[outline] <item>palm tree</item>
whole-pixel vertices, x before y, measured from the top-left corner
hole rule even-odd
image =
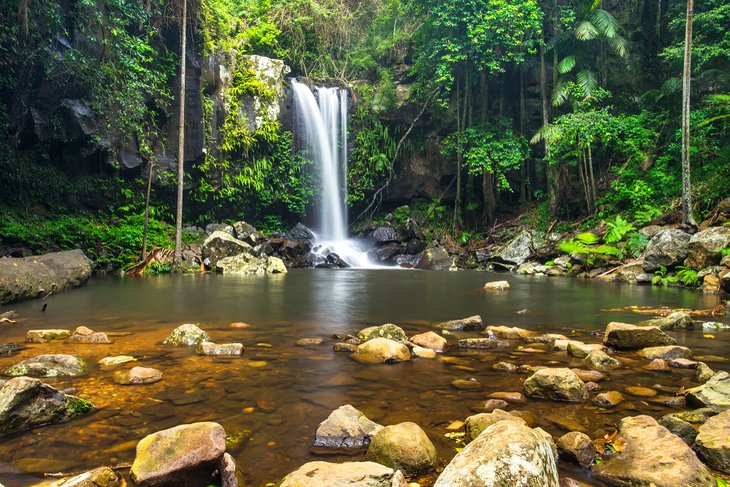
[[[600,8],[600,2],[595,2],[591,0],[579,0],[575,9],[578,18],[571,29],[559,33],[547,42],[547,49],[558,53],[562,51],[565,55],[559,61],[557,65],[558,78],[553,89],[552,101],[554,106],[562,105],[568,100],[570,93],[568,82],[572,79],[569,75],[574,74],[574,80],[583,95],[587,97],[596,89],[599,83],[593,66],[594,55],[591,41],[599,41],[599,47],[600,75],[604,84],[606,75],[606,44],[617,56],[626,57],[628,50],[628,42],[621,34],[622,29],[617,19],[609,12]]]

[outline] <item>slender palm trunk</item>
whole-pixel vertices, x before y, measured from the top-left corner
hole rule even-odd
[[[179,109],[178,144],[178,176],[177,199],[176,228],[175,239],[174,262],[178,264],[182,261],[182,231],[183,209],[184,162],[184,155],[185,139],[184,135],[185,119],[186,69],[186,32],[187,0],[183,0],[181,34],[181,55],[180,78]]]
[[[682,131],[682,206],[683,222],[688,225],[697,226],[692,213],[691,179],[690,176],[690,95],[691,73],[692,29],[693,20],[694,0],[687,0],[686,26],[683,77]]]
[[[144,218],[143,235],[142,251],[141,260],[144,261],[147,256],[148,225],[149,221],[149,216],[151,193],[151,187],[154,163],[150,163],[148,170],[149,171],[147,183],[146,194],[146,198]]]

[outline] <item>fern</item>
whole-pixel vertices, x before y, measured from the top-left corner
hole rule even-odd
[[[594,234],[589,232],[581,233],[576,235],[575,239],[584,244],[589,245],[593,245],[598,243],[600,239]]]
[[[661,216],[662,212],[660,209],[653,206],[647,204],[643,204],[642,209],[638,210],[634,213],[634,220],[637,224],[642,225],[647,223],[657,217]]]
[[[604,238],[604,242],[609,243],[616,243],[622,241],[626,235],[637,229],[620,215],[617,215],[613,221],[605,222],[609,229]]]
[[[627,246],[630,252],[634,257],[638,257],[648,244],[649,240],[647,236],[639,232],[633,232],[628,235],[627,241]]]
[[[683,284],[688,287],[698,287],[700,284],[700,282],[697,271],[692,269],[680,266],[676,274],[677,281]]]

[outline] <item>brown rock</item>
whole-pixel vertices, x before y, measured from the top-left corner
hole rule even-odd
[[[435,352],[442,353],[446,348],[447,344],[447,340],[433,331],[428,331],[411,337],[410,341],[416,345],[433,350]]]
[[[556,443],[560,453],[584,467],[590,466],[594,461],[598,453],[597,449],[590,438],[584,433],[576,431],[572,431],[559,438]]]
[[[163,377],[162,371],[152,368],[141,367],[137,366],[128,371],[115,373],[114,380],[117,384],[126,385],[138,385],[154,383],[160,381]]]
[[[493,399],[501,400],[505,401],[509,403],[521,403],[526,401],[525,397],[522,393],[518,392],[495,392],[490,394],[486,397]]]
[[[597,395],[592,402],[599,407],[608,408],[614,407],[620,404],[625,400],[624,395],[617,391],[607,391]]]

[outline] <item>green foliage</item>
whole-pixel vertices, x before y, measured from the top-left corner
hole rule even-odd
[[[668,286],[673,285],[675,286],[681,284],[687,287],[697,287],[701,285],[701,282],[698,277],[697,271],[692,269],[681,266],[678,267],[676,273],[672,275],[668,273],[666,267],[660,265],[653,278],[652,279],[652,284],[656,286]]]
[[[97,215],[69,216],[61,214],[49,215],[43,219],[36,218],[22,219],[10,211],[4,210],[0,216],[0,232],[7,240],[21,243],[36,252],[45,252],[81,248],[93,260],[102,266],[110,265],[114,268],[124,268],[139,260],[142,247],[143,215],[137,214],[119,218],[114,217],[105,219]],[[150,219],[148,233],[148,247],[172,248],[173,242],[174,228],[154,219]]]
[[[506,119],[500,119],[497,123],[484,126],[475,127],[452,133],[443,141],[443,153],[450,155],[462,152],[469,173],[473,175],[480,175],[484,173],[494,174],[498,188],[505,190],[511,189],[506,177],[507,171],[518,168],[529,158],[529,146],[526,139],[512,130],[510,121]]]
[[[588,245],[593,245],[597,244],[600,240],[600,238],[594,234],[589,232],[584,232],[576,235],[575,240],[583,244]]]
[[[616,215],[613,221],[607,221],[606,223],[608,230],[606,234],[603,238],[606,243],[613,244],[622,241],[627,234],[635,230],[635,227],[626,220],[620,215]]]
[[[649,204],[642,204],[640,209],[635,210],[634,215],[634,221],[639,225],[643,225],[647,223],[655,218],[661,216],[662,212],[660,209]]]
[[[642,233],[638,232],[630,232],[626,241],[628,249],[631,255],[635,257],[639,257],[648,244],[649,240],[647,236]]]

